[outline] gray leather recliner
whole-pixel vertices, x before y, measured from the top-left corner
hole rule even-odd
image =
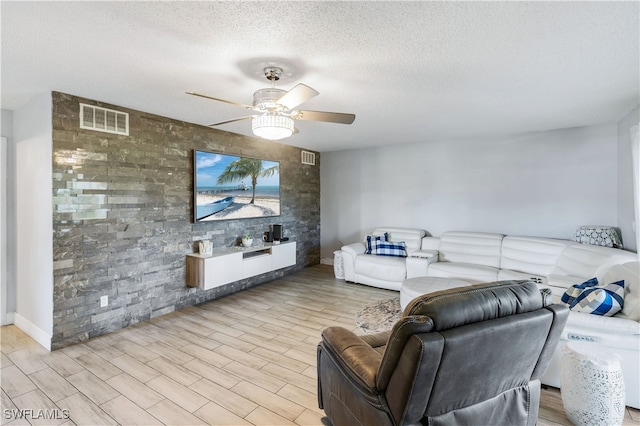
[[[569,311],[564,305],[550,305],[551,296],[531,281],[502,281],[452,289],[423,295],[411,301],[391,331],[372,335],[358,336],[340,326],[324,329],[318,348],[318,401],[333,425],[452,425],[457,424],[480,425],[536,425],[540,399],[540,377],[546,369],[566,322]]]

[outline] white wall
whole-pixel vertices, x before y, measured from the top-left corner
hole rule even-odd
[[[14,133],[16,152],[16,234],[17,238],[16,251],[17,304],[15,316],[15,324],[45,347],[50,349],[53,326],[53,297],[52,190],[52,105],[51,93],[36,96],[33,101],[21,108],[14,111]]]
[[[7,227],[6,206],[6,184],[7,180],[6,165],[8,139],[2,135],[0,138],[0,325],[4,325],[9,323],[7,319],[7,290],[6,276],[7,264],[6,260],[7,256],[7,244],[6,231]]]
[[[634,251],[638,250],[638,244],[632,223],[635,221],[633,199],[634,188],[633,183],[633,175],[630,130],[632,126],[637,125],[640,121],[640,108],[636,108],[618,123],[618,200],[618,223],[621,229],[623,245],[627,249]]]
[[[605,125],[526,134],[500,138],[443,141],[321,153],[321,258],[327,259],[344,244],[357,241],[362,233],[379,226],[421,227],[436,236],[447,230],[467,230],[570,239],[578,226],[591,224],[618,225],[617,125]]]
[[[2,143],[2,151],[3,157],[0,161],[0,181],[2,195],[1,199],[2,205],[0,216],[0,226],[2,235],[0,240],[0,326],[13,323],[16,306],[15,255],[16,236],[15,231],[15,174],[14,170],[15,148],[13,134],[13,112],[8,110],[1,110],[0,134],[3,138]]]

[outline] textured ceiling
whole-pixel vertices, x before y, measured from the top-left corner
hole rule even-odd
[[[17,109],[38,93],[55,90],[203,125],[246,115],[243,108],[185,95],[188,90],[243,103],[251,103],[253,91],[270,85],[261,75],[264,65],[282,65],[286,74],[275,87],[288,90],[301,81],[321,92],[301,107],[306,109],[356,113],[356,121],[351,125],[297,121],[299,133],[281,143],[322,151],[477,136],[534,131],[615,122],[639,104],[639,2],[17,2],[1,1],[2,109]],[[251,135],[249,121],[219,127],[224,130]]]

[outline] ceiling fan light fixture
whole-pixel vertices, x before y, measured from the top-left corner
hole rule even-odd
[[[255,136],[270,140],[280,140],[291,136],[294,131],[294,120],[288,116],[273,114],[266,114],[262,115],[259,115],[252,118],[252,130]]]

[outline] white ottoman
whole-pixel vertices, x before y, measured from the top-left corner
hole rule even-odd
[[[618,425],[622,424],[625,411],[625,390],[623,376],[619,359],[614,353],[605,350],[596,344],[581,342],[568,342],[562,350],[561,373],[561,394],[566,414],[570,421],[577,426],[596,425]]]
[[[411,300],[420,295],[447,289],[472,285],[474,283],[459,279],[439,277],[426,277],[416,277],[405,280],[401,286],[400,293],[400,303],[403,310]]]

